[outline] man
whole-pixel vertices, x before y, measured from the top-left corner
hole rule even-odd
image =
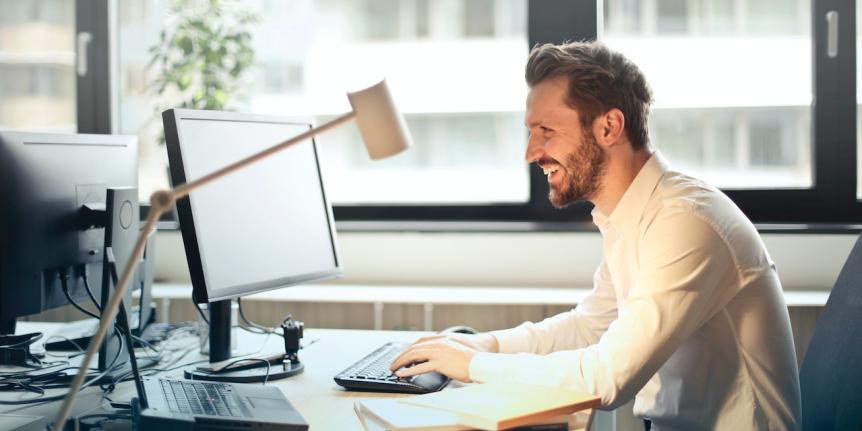
[[[726,429],[797,429],[800,413],[798,373],[788,315],[776,269],[754,227],[732,201],[714,187],[670,169],[666,160],[651,148],[646,125],[652,94],[640,70],[624,57],[596,42],[538,46],[532,50],[525,72],[528,85],[526,124],[531,131],[525,159],[540,166],[547,175],[551,202],[559,209],[581,199],[595,204],[592,216],[603,237],[603,259],[595,274],[593,292],[574,309],[537,323],[527,322],[513,329],[475,335],[435,335],[418,340],[393,362],[391,368],[403,377],[434,370],[464,382],[516,381],[569,387],[601,396],[603,408],[614,408],[634,398],[634,413],[661,430]]]

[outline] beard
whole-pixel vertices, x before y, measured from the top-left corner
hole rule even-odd
[[[557,188],[552,185],[549,194],[549,201],[558,209],[562,209],[578,201],[586,200],[595,196],[601,185],[601,181],[606,169],[607,156],[590,131],[584,131],[583,142],[575,152],[568,155],[563,163],[565,177]]]

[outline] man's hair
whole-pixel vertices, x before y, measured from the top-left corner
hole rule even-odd
[[[583,128],[589,128],[596,117],[614,108],[618,109],[624,114],[626,132],[635,150],[645,148],[649,143],[647,120],[652,99],[652,93],[643,74],[635,64],[620,54],[597,42],[572,42],[559,45],[550,44],[536,45],[530,52],[525,75],[528,86],[532,88],[539,83],[559,77],[567,77],[569,84],[567,104],[578,111]]]

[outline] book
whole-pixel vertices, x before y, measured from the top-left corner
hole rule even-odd
[[[579,392],[565,388],[506,382],[469,385],[465,387],[400,399],[399,402],[438,410],[455,415],[458,424],[485,430],[498,430],[536,424],[561,415],[570,415],[576,411],[597,408],[600,404],[600,398],[594,395]]]
[[[455,431],[474,430],[474,427],[460,424],[458,416],[454,413],[400,402],[404,398],[378,398],[374,399],[359,400],[354,402],[354,410],[365,431]],[[576,417],[569,415],[560,415],[517,429],[527,431],[566,431],[575,428],[579,422]]]
[[[414,405],[400,403],[398,398],[377,398],[355,401],[354,409],[368,431],[379,429],[397,431],[428,430],[426,431],[464,431],[472,428],[459,425],[457,416],[452,413]]]

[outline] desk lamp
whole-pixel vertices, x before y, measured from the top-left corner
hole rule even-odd
[[[368,88],[347,95],[352,107],[352,111],[316,128],[213,172],[196,180],[184,184],[171,190],[162,190],[154,192],[150,199],[151,207],[147,218],[134,247],[133,252],[120,277],[114,294],[103,312],[99,327],[92,338],[79,369],[69,388],[68,396],[64,400],[54,422],[53,430],[62,430],[93,359],[104,340],[108,330],[113,324],[121,301],[138,262],[141,258],[148,239],[161,215],[172,207],[177,200],[187,197],[191,192],[221,178],[321,133],[339,126],[355,118],[371,160],[378,160],[400,153],[412,144],[403,118],[397,110],[384,80]]]

